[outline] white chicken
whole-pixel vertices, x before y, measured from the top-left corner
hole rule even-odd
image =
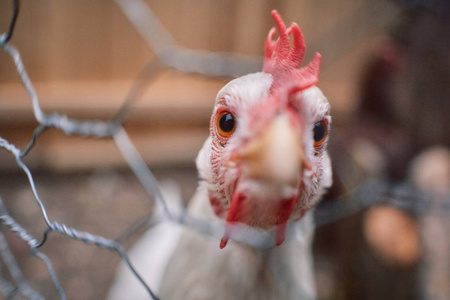
[[[288,29],[275,9],[272,13],[280,36],[274,42],[275,28],[270,31],[265,46],[265,55],[263,71],[234,79],[219,91],[211,119],[210,134],[198,155],[196,162],[201,181],[188,209],[189,214],[205,218],[225,220],[225,229],[221,241],[172,222],[164,222],[149,230],[130,252],[130,257],[136,268],[153,291],[162,299],[315,299],[311,245],[313,229],[313,218],[311,213],[306,214],[320,199],[325,190],[332,184],[330,159],[326,150],[331,120],[328,101],[317,87],[321,56],[317,53],[306,67],[301,68],[305,50],[303,35],[295,22]],[[133,276],[122,267],[109,293],[109,299],[148,299],[148,295]],[[256,232],[265,232],[272,236],[273,245],[262,249],[251,245],[252,234],[243,235],[250,242],[235,241],[245,228],[254,228]],[[292,48],[289,37],[292,33]]]

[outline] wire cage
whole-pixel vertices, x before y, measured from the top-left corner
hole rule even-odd
[[[448,299],[450,282],[450,240],[445,230],[450,224],[449,172],[450,168],[449,135],[445,124],[448,105],[450,70],[448,63],[450,46],[448,8],[445,2],[422,3],[418,1],[381,2],[340,0],[314,4],[307,1],[217,1],[175,1],[164,4],[157,1],[119,0],[109,3],[32,3],[15,1],[2,1],[0,42],[3,52],[0,62],[0,171],[0,218],[1,294],[7,299],[96,299],[105,298],[117,264],[122,262],[152,299],[157,299],[126,252],[145,230],[166,219],[220,239],[224,224],[190,217],[183,208],[198,183],[193,161],[208,133],[209,116],[215,95],[222,85],[231,78],[261,70],[264,37],[271,26],[269,10],[276,7],[290,20],[299,20],[309,45],[307,56],[319,50],[324,58],[320,86],[330,99],[334,116],[330,150],[333,160],[334,186],[314,212],[316,228],[314,252],[318,298],[323,299]],[[161,186],[176,192],[182,198],[174,204],[166,202]],[[261,238],[252,247],[269,247],[267,239]],[[172,177],[178,184],[161,179]]]

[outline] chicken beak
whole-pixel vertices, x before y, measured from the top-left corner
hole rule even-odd
[[[263,180],[261,181],[281,187],[298,187],[303,168],[308,168],[304,150],[301,144],[302,136],[301,127],[293,124],[289,118],[288,114],[281,114],[276,116],[266,128],[264,132],[238,152],[234,158],[241,162],[243,175],[250,179]]]
[[[248,179],[258,181],[258,184],[267,189],[273,195],[267,195],[270,202],[261,202],[261,197],[255,198],[241,191],[235,192],[228,211],[226,229],[220,244],[220,249],[225,247],[234,230],[232,224],[239,222],[267,229],[275,226],[275,245],[279,245],[285,240],[287,224],[297,202],[303,171],[309,168],[302,143],[303,137],[303,132],[300,124],[295,124],[288,114],[278,114],[269,124],[262,133],[257,136],[243,148],[238,150],[228,163],[239,166],[243,180]],[[264,209],[254,209],[259,205],[263,205]]]

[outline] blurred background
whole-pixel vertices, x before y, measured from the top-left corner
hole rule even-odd
[[[318,227],[314,247],[318,299],[450,299],[450,239],[446,231],[450,228],[450,135],[447,124],[450,106],[450,2],[441,0],[427,1],[302,0],[264,1],[151,0],[145,2],[180,47],[205,53],[231,53],[243,55],[243,69],[256,72],[261,65],[264,41],[269,30],[274,24],[269,11],[277,9],[287,24],[297,22],[304,33],[307,48],[305,63],[318,51],[323,57],[319,86],[332,104],[333,126],[330,150],[334,166],[335,184],[317,212]],[[46,1],[23,1],[11,42],[19,51],[45,113],[57,112],[76,119],[108,120],[125,110],[125,128],[137,149],[160,181],[175,180],[186,202],[197,188],[197,177],[194,160],[208,134],[209,119],[218,90],[233,77],[243,72],[239,68],[221,72],[219,65],[215,77],[163,67],[158,45],[164,45],[164,35],[155,34],[150,46],[118,4],[126,1],[79,1],[70,2]],[[49,129],[39,137],[36,146],[24,160],[33,173],[38,192],[52,219],[76,228],[110,238],[117,237],[136,221],[151,213],[152,202],[127,165],[112,139],[84,138]],[[114,253],[53,234],[41,250],[50,257],[69,299],[101,299],[105,297],[119,259]],[[23,150],[30,141],[37,126],[30,99],[20,82],[12,58],[0,52],[0,136]],[[0,195],[11,214],[38,240],[46,227],[25,176],[10,153],[0,148]],[[7,230],[2,230],[31,286],[50,299],[58,298],[44,264],[32,256],[28,246]],[[12,1],[0,0],[0,32],[6,32],[11,18]],[[368,182],[376,182],[370,189],[360,189],[359,197],[347,197]],[[140,234],[130,234],[123,242],[127,249]],[[2,265],[1,276],[8,279],[8,270]],[[144,28],[144,32],[158,31],[156,27]]]

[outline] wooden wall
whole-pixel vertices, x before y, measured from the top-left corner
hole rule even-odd
[[[67,113],[70,117],[107,119],[113,115],[123,101],[137,73],[154,55],[121,11],[114,1],[78,1],[22,1],[20,14],[11,43],[19,49],[30,78],[35,85],[44,111]],[[371,51],[373,39],[383,33],[383,29],[397,12],[397,8],[388,1],[334,0],[236,1],[181,0],[163,1],[152,0],[147,2],[165,27],[180,45],[189,49],[240,53],[259,56],[263,55],[263,45],[267,32],[274,24],[270,14],[270,9],[277,8],[286,22],[296,21],[304,32],[307,48],[306,60],[310,59],[316,50],[324,56],[320,86],[332,102],[334,113],[343,115],[351,110],[357,94],[359,73]],[[226,79],[210,79],[171,72],[167,72],[153,84],[138,103],[127,124],[131,136],[148,162],[158,164],[192,161],[206,136],[209,116],[215,95]],[[65,169],[88,168],[105,165],[122,165],[123,161],[113,145],[107,151],[101,143],[91,140],[82,142],[77,138],[67,138],[51,129],[42,136],[31,162],[46,167]],[[0,51],[0,135],[23,148],[31,137],[35,126],[30,101],[20,84],[13,63],[9,56]],[[6,31],[11,11],[10,1],[0,1],[0,31]],[[3,152],[0,167],[15,165],[11,159],[5,159]],[[92,159],[81,159],[80,152],[85,156],[88,151]]]

